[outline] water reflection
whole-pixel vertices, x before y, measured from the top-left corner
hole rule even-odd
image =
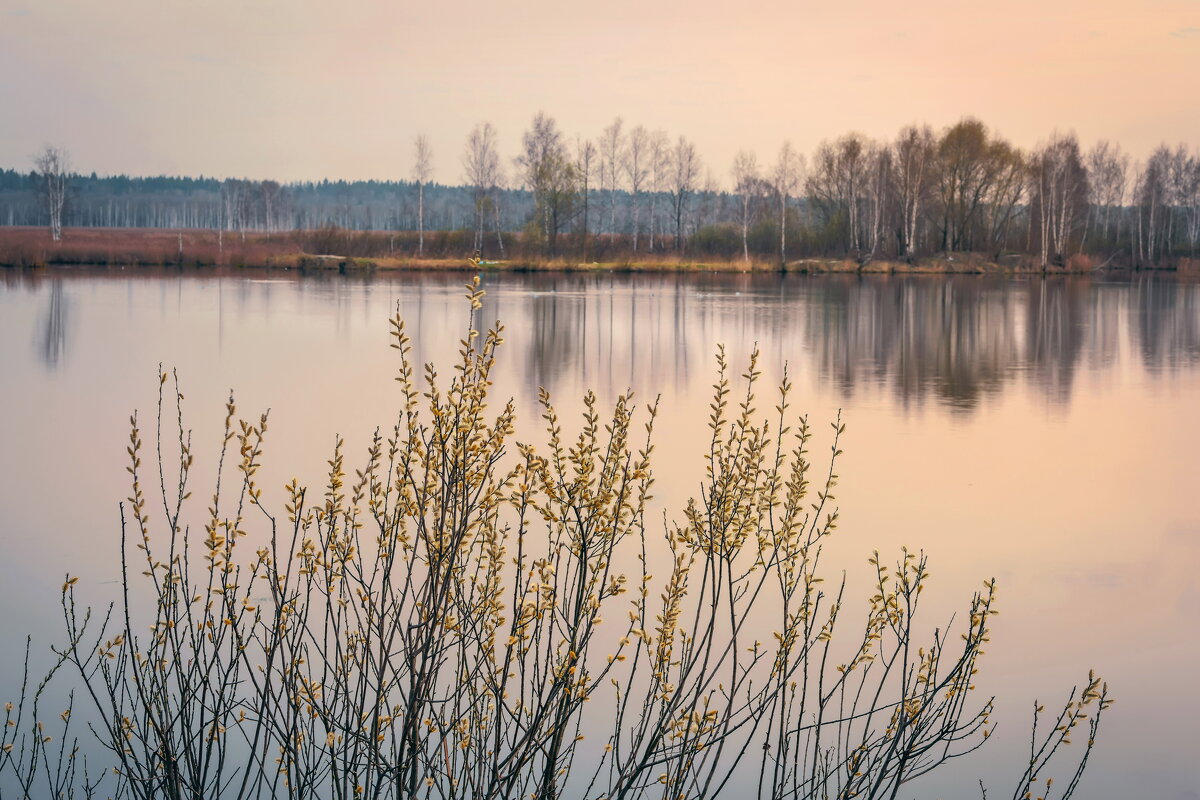
[[[568,373],[573,386],[577,374],[585,384],[609,396],[631,387],[669,385],[677,389],[688,383],[697,325],[706,327],[711,321],[711,309],[703,302],[695,303],[695,292],[672,281],[649,284],[612,278],[582,279],[570,276],[556,276],[523,298],[503,298],[505,303],[519,302],[515,317],[528,320],[531,328],[525,360],[527,384],[542,386],[556,393]],[[502,282],[494,288],[506,296],[514,287]]]
[[[847,397],[863,382],[888,385],[902,405],[919,404],[933,395],[953,409],[970,409],[984,394],[997,390],[1017,370],[1022,359],[1021,333],[1018,328],[1019,293],[999,290],[980,281],[847,281],[820,288],[812,298],[807,338],[818,357],[822,374],[835,381]]]
[[[69,310],[69,302],[64,296],[62,278],[53,278],[50,283],[46,309],[39,324],[40,334],[37,338],[39,354],[44,364],[53,370],[66,355],[67,329]]]
[[[1136,317],[1136,331],[1138,347],[1146,367],[1158,370],[1172,370],[1184,367],[1194,367],[1200,360],[1200,306],[1195,285],[1143,278],[1137,281],[1132,288],[1131,313]]]
[[[695,490],[700,464],[689,463],[708,412],[715,343],[725,342],[735,368],[757,340],[767,372],[788,361],[798,386],[796,408],[823,423],[841,406],[851,428],[840,497],[845,515],[828,557],[855,580],[872,549],[894,554],[902,543],[929,549],[935,560],[934,619],[987,576],[996,575],[1007,593],[987,674],[996,693],[1016,703],[989,755],[1000,774],[1020,762],[1026,700],[1060,690],[1091,665],[1111,681],[1120,698],[1088,782],[1088,798],[1187,797],[1194,784],[1188,723],[1200,715],[1200,700],[1182,678],[1200,666],[1200,643],[1192,636],[1200,523],[1192,485],[1200,442],[1200,285],[1151,274],[1123,280],[852,276],[488,274],[482,321],[503,320],[507,342],[495,374],[497,399],[517,396],[518,438],[538,444],[536,387],[552,390],[567,432],[578,422],[580,393],[591,387],[606,401],[628,388],[665,397],[656,430],[659,502],[671,517]],[[295,275],[283,272],[141,270],[0,272],[0,441],[17,456],[0,463],[0,603],[24,609],[1,634],[59,630],[54,606],[30,606],[70,569],[102,599],[114,572],[115,502],[129,493],[122,470],[131,408],[153,409],[158,365],[179,366],[188,395],[187,419],[196,425],[198,475],[212,476],[225,397],[235,387],[241,414],[274,409],[262,484],[275,493],[293,475],[319,486],[335,432],[346,433],[348,453],[361,455],[374,425],[390,423],[398,404],[385,320],[400,308],[418,361],[435,361],[446,381],[465,326],[464,274]],[[1160,680],[1145,681],[1163,662],[1177,665]],[[914,791],[913,797],[961,796],[960,792]],[[0,676],[21,666],[0,658]]]
[[[1107,337],[1092,335],[1113,325],[1114,321],[1097,316],[1095,302],[1098,294],[1090,285],[1076,281],[1053,281],[1041,280],[1029,285],[1025,304],[1026,334],[1024,345],[1026,362],[1036,385],[1041,386],[1050,400],[1064,402],[1070,398],[1077,367],[1087,339],[1089,344]],[[1095,328],[1090,327],[1089,322],[1097,324]]]
[[[771,359],[810,362],[821,378],[849,399],[863,386],[883,386],[904,407],[933,401],[966,413],[1016,379],[1029,381],[1053,404],[1068,403],[1081,369],[1102,370],[1119,362],[1126,344],[1134,348],[1127,355],[1154,369],[1179,369],[1200,363],[1200,286],[1150,276],[1120,284],[1081,279],[1008,281],[974,278],[822,278],[705,276],[701,278],[536,276],[516,282],[511,278],[495,281],[497,291],[514,293],[532,327],[525,363],[527,382],[553,389],[564,371],[583,370],[585,383],[612,394],[630,386],[669,382],[675,388],[685,387],[697,356],[706,368],[713,343],[757,341]]]
[[[1200,285],[1152,275],[1110,281],[1081,278],[1008,280],[968,276],[903,278],[876,276],[486,274],[484,320],[501,319],[509,328],[527,326],[518,340],[525,384],[556,392],[579,379],[607,397],[636,386],[684,389],[699,371],[711,370],[714,345],[758,343],[769,361],[804,365],[848,401],[864,388],[885,390],[902,407],[918,407],[930,400],[956,413],[967,413],[1017,379],[1030,383],[1052,404],[1069,403],[1081,370],[1109,369],[1125,358],[1158,372],[1200,366]],[[296,275],[287,273],[213,274],[200,278],[161,274],[164,305],[183,306],[183,281],[212,284],[218,340],[223,341],[226,314],[271,313],[284,292],[306,308],[332,315],[340,331],[378,313],[381,303],[397,303],[411,330],[425,330],[432,321],[457,317],[463,275]],[[9,272],[2,285],[43,295],[46,309],[36,324],[35,337],[44,364],[54,368],[65,355],[70,309],[62,278]],[[125,273],[88,273],[88,280],[129,279]],[[416,340],[418,360],[430,357],[424,341]]]

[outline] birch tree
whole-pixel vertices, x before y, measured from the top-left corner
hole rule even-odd
[[[1186,210],[1187,228],[1187,234],[1191,257],[1195,258],[1200,240],[1200,154],[1191,156],[1188,160],[1182,188],[1182,204]]]
[[[424,186],[432,178],[432,150],[428,137],[422,133],[414,139],[414,164],[412,176],[417,185],[418,193],[418,255],[423,257],[424,231]]]
[[[864,265],[879,253],[891,201],[891,151],[889,147],[872,144],[869,150],[866,162],[867,173],[865,183],[867,234],[864,241],[869,244],[868,252],[864,255],[860,254],[860,265]]]
[[[900,257],[910,260],[916,255],[920,243],[922,221],[928,203],[934,162],[935,139],[931,129],[927,126],[920,127],[910,126],[902,129],[893,146],[892,171],[897,203],[900,217],[898,251]]]
[[[863,236],[862,215],[865,184],[868,172],[869,141],[859,134],[850,133],[833,142],[822,142],[816,152],[805,188],[823,214],[826,227],[835,231],[841,229],[845,247],[848,251],[856,252],[862,249]]]
[[[222,207],[226,231],[239,231],[244,242],[246,228],[249,222],[249,188],[248,181],[230,178],[223,181],[221,185],[221,193]]]
[[[671,162],[669,142],[665,133],[661,130],[653,133],[650,138],[649,148],[652,186],[651,190],[649,243],[651,252],[655,249],[655,236],[656,230],[661,230],[659,223],[658,203],[661,195],[667,191],[668,183],[668,174]]]
[[[1184,245],[1193,256],[1196,251],[1198,227],[1200,222],[1197,218],[1197,205],[1200,192],[1200,160],[1192,156],[1184,145],[1180,144],[1171,155],[1168,176],[1168,204],[1170,209],[1167,236],[1168,246],[1173,249]]]
[[[40,154],[35,157],[34,163],[43,204],[48,214],[50,233],[54,242],[61,242],[63,217],[69,181],[70,161],[68,152],[61,147],[46,145]]]
[[[483,234],[488,208],[494,201],[493,193],[497,183],[500,163],[496,139],[496,130],[490,122],[476,124],[468,136],[463,155],[463,164],[466,181],[473,191],[475,219],[475,234],[473,248],[478,251],[483,251]]]
[[[577,138],[575,167],[577,178],[580,184],[582,249],[585,257],[588,249],[589,225],[589,199],[591,183],[591,177],[595,169],[598,151],[596,145],[589,139]]]
[[[787,258],[787,211],[789,198],[796,190],[799,184],[804,164],[803,155],[796,152],[789,141],[785,141],[781,147],[772,175],[773,186],[779,204],[780,264],[785,266]]]
[[[674,215],[675,248],[677,252],[682,251],[685,216],[688,210],[688,205],[700,177],[701,162],[694,144],[681,135],[670,153],[669,172],[670,190]]]
[[[1048,144],[1035,153],[1031,161],[1031,213],[1036,218],[1039,232],[1041,265],[1043,269],[1052,262],[1060,265],[1065,263],[1071,238],[1082,223],[1087,206],[1088,195],[1087,176],[1076,138],[1072,135],[1061,136],[1055,135]]]
[[[742,237],[744,263],[748,264],[750,260],[748,248],[748,233],[750,222],[751,204],[758,191],[760,179],[756,156],[752,152],[741,150],[735,156],[731,170],[734,184],[734,191],[738,195],[740,203],[740,222]]]
[[[501,219],[501,201],[504,196],[507,181],[503,168],[498,164],[497,169],[491,190],[491,207],[493,215],[495,233],[500,257],[504,259],[505,253],[503,230]]]
[[[1129,157],[1121,151],[1120,145],[1101,139],[1089,152],[1086,159],[1088,169],[1091,212],[1096,225],[1100,227],[1102,241],[1109,242],[1109,235],[1112,213],[1123,205],[1127,188],[1127,176],[1129,165]],[[1117,230],[1116,239],[1121,234]]]
[[[640,228],[640,196],[651,173],[650,164],[651,159],[650,148],[651,137],[644,127],[639,125],[630,131],[626,151],[624,166],[631,197],[631,218],[632,248],[635,254],[638,250],[638,239]]]
[[[1165,146],[1159,146],[1140,170],[1134,191],[1136,206],[1136,241],[1135,246],[1136,260],[1142,265],[1154,265],[1165,253],[1167,247],[1165,218],[1169,216],[1169,204],[1168,185],[1171,153]]]
[[[623,120],[618,116],[604,131],[600,142],[602,188],[606,193],[610,213],[609,232],[616,234],[617,196],[623,171],[624,151]]]
[[[274,232],[282,228],[281,220],[286,212],[288,201],[288,193],[279,183],[273,180],[265,180],[260,183],[260,190],[262,202],[263,223],[264,229],[268,232]]]

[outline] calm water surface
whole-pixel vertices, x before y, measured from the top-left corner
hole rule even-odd
[[[629,386],[645,401],[662,395],[657,444],[660,501],[676,510],[701,480],[698,458],[719,342],[739,365],[756,341],[770,381],[788,364],[797,402],[823,434],[840,409],[848,425],[841,468],[841,525],[826,564],[861,579],[872,549],[894,554],[902,544],[931,553],[928,626],[944,623],[986,577],[999,579],[1000,609],[980,688],[999,695],[998,732],[985,750],[910,793],[913,797],[977,797],[976,776],[986,778],[999,796],[1021,765],[1029,705],[1036,697],[1051,704],[1092,667],[1108,679],[1117,698],[1079,796],[1083,798],[1200,798],[1195,727],[1200,714],[1197,562],[1200,544],[1200,286],[1155,277],[1125,280],[695,276],[540,276],[486,275],[485,316],[507,325],[496,395],[517,398],[522,439],[539,440],[535,404],[539,385],[549,389],[566,418],[588,387],[608,401]],[[51,641],[62,574],[79,574],[90,598],[104,601],[116,586],[117,503],[128,493],[123,478],[128,416],[135,407],[152,414],[159,361],[179,369],[196,443],[198,488],[212,471],[225,395],[234,387],[243,415],[272,409],[266,464],[268,494],[293,475],[316,485],[338,432],[359,455],[376,425],[388,425],[398,405],[386,321],[398,303],[421,359],[449,366],[467,320],[460,275],[356,278],[86,272],[0,275],[0,579],[0,632],[10,644],[30,630],[42,646]],[[2,686],[15,686],[19,652],[0,653]]]

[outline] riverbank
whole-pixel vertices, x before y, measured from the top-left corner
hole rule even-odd
[[[275,269],[342,273],[380,271],[479,271],[466,258],[420,257],[391,253],[383,255],[357,255],[336,253],[338,239],[325,240],[314,232],[236,233],[202,230],[82,228],[64,230],[61,242],[53,242],[44,228],[0,227],[0,268],[48,268],[74,266],[210,268],[217,267]],[[1028,256],[1012,255],[993,260],[976,253],[941,254],[912,262],[880,259],[865,260],[821,258],[798,258],[782,266],[774,260],[680,258],[675,253],[593,262],[575,257],[517,257],[488,262],[484,270],[523,272],[782,272],[808,274],[1038,274],[1043,273],[1088,274],[1104,267],[1086,255],[1071,257],[1066,265],[1044,269]],[[1183,259],[1177,266],[1180,273],[1200,274],[1200,263]],[[321,246],[318,252],[307,252],[314,245]],[[386,234],[374,236],[386,243]]]

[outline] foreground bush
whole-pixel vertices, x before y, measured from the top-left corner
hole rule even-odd
[[[720,352],[701,493],[668,525],[651,516],[653,404],[640,417],[629,394],[604,418],[589,393],[580,431],[568,435],[544,392],[545,444],[512,443],[515,411],[511,401],[495,414],[487,404],[502,329],[473,330],[483,292],[471,284],[472,325],[448,383],[429,365],[419,388],[402,319],[392,320],[402,407],[391,431],[376,434],[361,470],[347,471],[339,441],[320,495],[292,480],[283,509],[263,506],[258,478],[268,420],[238,421],[230,398],[217,477],[199,532],[186,522],[194,455],[177,387],[171,409],[166,373],[161,379],[153,478],[147,478],[139,418],[132,417],[129,452],[132,493],[122,511],[122,599],[100,616],[77,605],[75,578],[61,588],[67,637],[49,681],[72,681],[74,699],[52,727],[41,718],[48,682],[22,692],[0,740],[0,787],[17,796],[392,798],[710,797],[720,795],[802,798],[895,797],[901,785],[979,747],[990,733],[992,700],[975,696],[974,681],[994,608],[994,581],[970,599],[961,630],[920,635],[915,622],[927,574],[925,555],[902,552],[892,568],[875,554],[868,615],[854,623],[843,620],[844,588],[825,589],[820,567],[823,542],[835,531],[839,420],[828,466],[814,479],[807,420],[792,417],[786,377],[766,418],[756,410],[756,355],[736,388]],[[1070,796],[1079,782],[1108,700],[1106,686],[1092,676],[1049,721],[1037,706],[1029,760],[1012,796]],[[1058,785],[1047,777],[1077,728],[1088,737]],[[106,764],[77,739],[78,717],[86,717]]]

